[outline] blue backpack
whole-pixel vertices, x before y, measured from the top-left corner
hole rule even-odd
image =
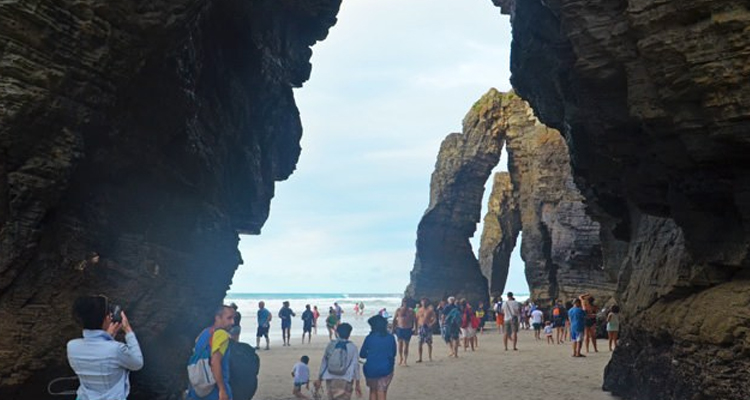
[[[192,388],[199,397],[204,397],[211,393],[217,383],[211,369],[210,363],[211,355],[211,341],[213,334],[213,330],[207,329],[202,332],[197,341],[193,353],[188,362],[187,369],[189,381]]]

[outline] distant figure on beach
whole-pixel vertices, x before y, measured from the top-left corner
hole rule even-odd
[[[570,335],[573,346],[573,357],[585,357],[581,352],[584,334],[586,314],[581,307],[582,303],[580,299],[576,299],[572,308],[567,312],[570,320]]]
[[[521,306],[515,299],[512,292],[507,293],[508,300],[504,302],[502,307],[504,318],[504,328],[505,332],[504,337],[504,345],[506,352],[508,349],[508,340],[512,341],[513,346],[513,350],[517,350],[517,336],[519,328],[521,312]]]
[[[127,398],[130,389],[129,372],[140,370],[144,364],[143,356],[136,337],[125,313],[116,309],[117,313],[113,312],[107,298],[101,296],[83,296],[75,300],[73,307],[73,314],[77,322],[83,329],[83,338],[70,340],[67,344],[67,356],[69,364],[78,377],[80,383],[77,393],[77,399],[114,399],[123,400]],[[114,339],[121,329],[125,334],[125,344]]]
[[[329,315],[326,319],[326,325],[329,335],[329,340],[332,340],[337,337],[337,330],[336,330],[339,325],[339,320],[332,306],[329,310]]]
[[[496,323],[498,334],[503,334],[504,330],[504,324],[503,303],[502,296],[498,295],[495,303],[494,308]]]
[[[441,324],[443,328],[442,334],[445,341],[449,348],[449,357],[458,357],[458,353],[460,329],[462,320],[461,316],[461,312],[455,302],[455,297],[448,297],[448,303],[444,308]]]
[[[618,340],[620,323],[619,314],[620,309],[618,305],[613,305],[611,310],[608,314],[607,319],[607,327],[609,346],[609,350],[612,351],[617,345]]]
[[[339,322],[341,322],[342,318],[344,312],[341,306],[336,302],[334,304],[334,309]]]
[[[308,345],[311,340],[311,334],[313,327],[314,319],[314,313],[312,312],[309,304],[307,304],[304,311],[301,316],[303,323],[302,343],[304,344],[305,334],[307,334],[308,338]]]
[[[359,309],[360,315],[364,315],[365,306],[364,302],[360,301],[359,304]]]
[[[359,307],[359,303],[356,303],[356,301],[353,309],[354,313],[355,316],[359,315],[359,311],[360,311]]]
[[[590,343],[593,343],[594,351],[598,353],[596,333],[597,315],[599,310],[595,303],[595,298],[589,294],[584,294],[580,296],[583,309],[586,313],[585,330],[585,338],[586,352],[588,353],[590,349]]]
[[[478,328],[477,328],[480,334],[483,334],[487,315],[487,308],[482,300],[478,304],[477,308],[475,311],[476,316],[479,322]]]
[[[567,318],[567,310],[564,306],[561,300],[557,300],[556,304],[552,310],[552,326],[555,331],[556,341],[558,345],[564,343],[564,333],[565,325]]]
[[[431,304],[427,298],[422,298],[421,301],[422,306],[416,316],[417,320],[419,343],[418,351],[419,359],[415,362],[420,363],[423,361],[423,346],[426,344],[428,348],[428,353],[429,361],[432,361],[433,327],[436,321],[436,315]]]
[[[407,365],[409,350],[410,339],[416,330],[416,316],[413,310],[409,307],[407,299],[403,299],[401,307],[397,309],[394,321],[395,331],[398,341],[399,365]]]
[[[290,307],[289,301],[284,301],[281,309],[279,310],[278,315],[281,321],[281,325],[283,342],[283,346],[290,346],[291,328],[292,317],[297,316],[294,312]]]
[[[370,390],[369,396],[369,400],[386,400],[387,395],[387,391],[393,377],[394,371],[395,358],[397,350],[396,340],[387,330],[388,321],[380,315],[376,315],[367,320],[371,330],[370,334],[366,337],[360,351],[359,357],[366,360],[363,369],[367,385]]]
[[[316,304],[314,307],[313,305],[313,326],[314,334],[317,335],[318,318],[320,317],[320,313]]]
[[[354,390],[359,398],[362,395],[360,383],[360,372],[358,360],[358,350],[355,344],[349,341],[349,338],[353,327],[347,323],[341,323],[337,328],[338,339],[330,342],[326,348],[324,354],[321,364],[318,379],[314,384],[317,391],[324,380],[326,384],[326,392],[329,400],[350,400]]]
[[[291,374],[293,378],[293,395],[298,398],[305,399],[310,399],[310,397],[302,393],[301,389],[304,385],[309,392],[309,369],[308,365],[309,361],[309,357],[307,355],[303,355],[300,359],[293,367]]]
[[[555,343],[553,337],[553,327],[550,321],[546,321],[544,331],[546,337],[547,343],[548,344],[553,344]]]
[[[234,323],[234,309],[229,306],[221,306],[214,312],[214,321],[213,325],[204,329],[195,340],[194,354],[198,354],[210,347],[210,368],[216,383],[211,392],[205,396],[199,396],[192,386],[189,388],[187,398],[194,400],[232,400],[232,392],[230,384],[230,358],[231,356],[229,348],[230,337],[229,332]]]
[[[270,346],[269,335],[270,323],[272,319],[272,315],[270,311],[264,307],[266,302],[260,301],[258,305],[259,309],[257,313],[257,322],[258,326],[256,336],[256,349],[260,349],[260,342],[261,338],[265,338],[266,345],[265,350],[269,350]]]
[[[230,330],[230,338],[236,342],[239,342],[239,338],[241,333],[241,328],[240,323],[241,319],[241,315],[238,311],[238,307],[233,301],[230,305],[235,312],[234,317],[234,323]]]
[[[541,335],[542,326],[544,322],[544,314],[539,308],[535,308],[531,313],[532,328],[533,327],[536,340],[542,340]]]
[[[462,299],[459,303],[462,314],[461,333],[463,337],[464,345],[464,351],[467,351],[470,344],[472,351],[475,351],[476,331],[476,326],[478,326],[478,321],[476,321],[476,316],[470,304],[466,299]]]

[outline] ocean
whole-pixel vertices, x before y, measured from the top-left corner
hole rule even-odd
[[[324,321],[330,307],[336,302],[344,309],[342,320],[353,326],[352,336],[366,336],[370,330],[366,320],[384,308],[389,314],[393,315],[396,309],[400,306],[403,294],[371,294],[366,293],[356,294],[334,293],[233,293],[229,292],[225,299],[225,304],[236,303],[239,311],[242,315],[241,325],[242,329],[240,340],[254,345],[257,326],[258,301],[264,301],[266,306],[273,315],[269,337],[272,343],[281,342],[281,330],[278,312],[281,308],[284,301],[289,301],[292,309],[296,314],[292,321],[291,333],[293,342],[301,340],[302,327],[301,314],[305,309],[305,305],[317,306],[321,316],[318,321],[318,335],[327,335]],[[362,316],[354,315],[354,304],[362,301],[366,307]],[[528,294],[517,294],[516,299],[521,302],[528,298]]]

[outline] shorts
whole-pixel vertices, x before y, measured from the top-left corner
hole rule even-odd
[[[230,336],[239,336],[241,332],[241,327],[239,326],[234,326],[229,330]]]
[[[413,334],[413,332],[411,328],[396,328],[396,334],[398,339],[404,341],[409,342]]]
[[[382,392],[386,392],[391,382],[393,377],[393,373],[392,373],[384,377],[376,378],[366,378],[366,383],[367,387],[374,391],[378,391]]]
[[[268,338],[269,326],[262,327],[264,326],[258,326],[256,336],[257,338],[264,337]]]
[[[453,340],[458,340],[460,331],[459,327],[455,326],[443,326],[442,331],[442,336],[446,343],[450,343]]]
[[[497,313],[496,316],[496,324],[498,327],[502,327],[504,324],[504,314],[500,313]]]
[[[595,319],[587,318],[585,320],[585,324],[586,328],[590,328],[595,326],[596,321]]]
[[[303,325],[303,333],[308,333],[312,331],[312,325],[307,323]]]
[[[422,344],[426,344],[424,343],[431,345],[433,342],[432,333],[431,328],[425,325],[422,325],[419,329],[418,333],[419,337],[419,343]]]
[[[295,390],[299,390],[304,386],[308,384],[307,380],[306,382],[294,382],[294,388]]]
[[[584,332],[583,331],[579,331],[571,330],[570,334],[571,338],[571,341],[576,342],[583,342],[584,334]]]
[[[542,324],[540,323],[533,323],[532,326],[533,324],[533,329],[536,331],[540,331],[542,326]]]
[[[553,328],[561,328],[565,326],[564,321],[562,318],[558,317],[553,319],[553,325],[552,323]]]
[[[326,391],[328,394],[328,398],[332,400],[350,400],[353,392],[353,381],[349,381],[341,379],[330,379],[326,381]]]
[[[461,329],[461,334],[462,334],[464,338],[471,338],[476,337],[476,331],[473,327],[469,326],[470,327],[462,328]]]
[[[506,335],[510,335],[513,333],[517,333],[519,329],[519,321],[518,317],[512,317],[512,319],[504,321],[504,326]]]
[[[281,323],[281,329],[283,330],[292,328],[291,327],[291,320],[282,320]]]

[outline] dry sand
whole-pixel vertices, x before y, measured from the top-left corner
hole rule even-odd
[[[494,399],[530,400],[534,399],[555,400],[611,400],[617,398],[601,390],[603,370],[611,355],[604,340],[599,340],[600,353],[589,353],[588,357],[579,359],[571,358],[571,345],[549,345],[544,341],[535,341],[532,331],[519,332],[519,351],[504,351],[501,336],[493,329],[479,336],[479,349],[474,352],[460,350],[459,359],[448,359],[446,345],[438,335],[434,336],[433,361],[416,364],[418,341],[412,337],[408,367],[396,367],[394,378],[388,393],[388,398],[394,400],[458,400],[471,399],[475,400]],[[270,351],[260,350],[261,366],[259,377],[259,388],[255,398],[261,400],[293,399],[291,369],[302,355],[308,355],[311,360],[309,365],[313,379],[317,374],[324,348],[328,340],[327,335],[314,336],[311,344],[300,345],[300,334],[296,331],[291,347],[283,347],[279,344],[273,345]],[[351,338],[360,347],[364,337]],[[363,398],[367,398],[368,392],[363,378]]]

